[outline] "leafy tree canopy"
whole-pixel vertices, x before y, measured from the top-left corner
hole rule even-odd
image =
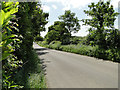
[[[65,23],[65,27],[70,33],[73,32],[75,33],[79,31],[80,29],[79,21],[77,17],[75,17],[75,13],[73,13],[69,10],[66,10],[64,15],[59,16],[60,21],[61,20]]]
[[[63,43],[65,39],[70,37],[70,33],[68,31],[65,27],[65,23],[60,21],[56,21],[56,23],[55,21],[53,26],[52,24],[49,28],[48,26],[48,32],[46,36],[45,35],[46,40],[50,43],[50,42],[55,40],[60,41]]]
[[[96,44],[100,46],[102,48],[107,48],[107,42],[108,38],[115,29],[114,28],[114,21],[116,20],[116,16],[119,14],[113,9],[113,5],[110,5],[110,1],[105,2],[101,0],[96,4],[95,3],[91,3],[91,5],[88,5],[89,9],[90,10],[84,10],[85,14],[86,14],[92,18],[93,19],[85,19],[81,20],[84,22],[84,25],[89,25],[92,27],[89,30],[91,38],[92,36],[92,41],[95,41],[93,42],[96,46]]]
[[[39,4],[37,4],[36,10],[35,8],[32,18],[33,16],[32,20],[34,31],[34,36],[40,35],[41,30],[42,31],[45,31],[45,25],[49,22],[47,21],[49,14],[50,13],[44,13],[42,9],[40,7],[42,6]]]

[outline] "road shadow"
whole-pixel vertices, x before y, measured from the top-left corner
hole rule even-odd
[[[37,48],[34,50],[39,51],[49,50],[47,49],[49,48]]]
[[[43,72],[44,75],[47,75],[47,69],[46,71],[47,67],[47,64],[51,62],[52,61],[47,61],[44,59],[40,59],[41,68]]]
[[[40,62],[41,66],[41,70],[44,72],[41,72],[45,75],[47,75],[47,70],[46,72],[47,66],[47,64],[51,62],[52,61],[49,61],[43,58],[40,58],[39,64]],[[50,53],[47,51],[45,51],[49,49],[47,48],[36,48],[34,49],[38,55],[39,56],[40,56]]]
[[[43,55],[49,53],[44,50],[49,50],[46,48],[36,48],[34,49],[38,55]]]
[[[43,55],[49,53],[47,52],[37,52],[38,55]]]

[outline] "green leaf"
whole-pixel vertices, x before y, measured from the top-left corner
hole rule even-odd
[[[20,85],[11,85],[13,86],[9,86],[12,87],[18,87]]]
[[[0,25],[2,26],[4,21],[5,15],[5,13],[2,9],[0,12],[1,17],[0,18]]]
[[[2,54],[2,60],[8,59],[6,58],[10,55],[9,51],[4,51]]]

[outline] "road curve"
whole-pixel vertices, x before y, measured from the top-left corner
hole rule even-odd
[[[110,61],[105,61],[101,60],[91,57],[81,55],[60,51],[49,49],[48,49],[41,47],[35,43],[33,45],[34,50],[35,49],[39,56],[41,60],[41,63],[43,63],[44,68],[46,75],[48,86],[48,88],[118,88],[118,64]]]

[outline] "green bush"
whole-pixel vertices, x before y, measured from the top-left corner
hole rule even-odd
[[[97,58],[103,59],[107,59],[106,52],[106,51],[107,50],[103,49],[97,47],[95,51],[94,56]]]
[[[49,48],[48,42],[46,41],[37,41],[36,43],[41,46],[44,47]]]
[[[120,49],[114,50],[116,49],[108,49],[110,50],[106,50],[106,53],[107,59],[117,62],[120,62]]]
[[[35,39],[35,41],[43,41],[43,37],[39,36],[36,36]]]
[[[44,41],[40,44],[45,45],[49,44],[48,43],[47,41]]]
[[[49,44],[49,48],[57,49],[58,50],[60,48],[61,44],[61,42],[59,41],[53,41]]]
[[[86,44],[86,37],[73,36],[70,38],[70,43],[73,44],[77,45],[78,44]]]
[[[83,55],[94,57],[106,60],[111,60],[116,62],[120,62],[120,49],[109,49],[107,50],[99,48],[96,44],[96,46],[91,46],[80,44],[74,45],[70,44],[72,45],[61,45],[61,42],[59,41],[52,41],[49,45],[47,44],[48,45],[41,43],[39,43],[39,45],[45,47],[58,50],[69,52]]]
[[[93,56],[93,52],[92,54],[91,52],[93,48],[94,47],[83,45],[77,44],[79,45],[63,45],[59,48],[62,50],[68,52],[70,52],[83,55]]]
[[[79,44],[77,45],[62,45],[59,49],[63,51],[70,52],[78,54],[85,55],[98,58],[106,60],[111,60],[116,62],[120,62],[120,49],[115,50],[117,49],[110,49],[108,50],[102,49],[97,46],[90,46]]]

